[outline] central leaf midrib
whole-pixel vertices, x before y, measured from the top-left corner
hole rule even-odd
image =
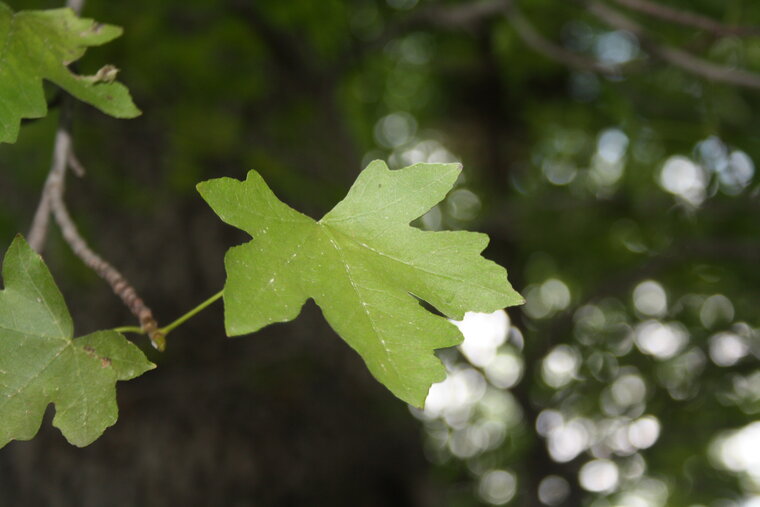
[[[354,281],[349,269],[350,264],[345,259],[339,241],[333,235],[330,227],[320,223],[320,227],[330,242],[334,246],[343,266],[350,284],[353,289],[360,304],[361,308],[369,323],[375,335],[379,340],[381,344],[381,348],[385,353],[387,359],[399,382],[403,377],[400,373],[393,357],[382,335],[378,330],[374,321],[361,295],[359,288]]]

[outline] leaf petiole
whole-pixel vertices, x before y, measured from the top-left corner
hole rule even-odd
[[[212,304],[223,296],[223,289],[203,302],[165,327],[159,329],[159,331],[165,335],[167,335],[174,329],[179,326]]]
[[[168,335],[173,330],[178,327],[197,314],[212,304],[223,296],[223,289],[197,306],[174,321],[166,326],[159,329],[158,332],[164,336]],[[115,328],[112,330],[122,333],[128,333],[145,334],[145,332],[142,328],[134,326],[125,326]]]
[[[145,334],[141,327],[133,326],[125,326],[123,327],[118,327],[113,329],[113,331],[120,333],[128,333]]]

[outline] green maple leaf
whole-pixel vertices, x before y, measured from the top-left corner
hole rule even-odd
[[[78,446],[85,446],[100,436],[106,428],[114,424],[117,418],[115,381],[131,379],[155,367],[136,346],[115,331],[100,331],[72,340],[73,328],[72,321],[61,294],[43,260],[18,236],[6,252],[2,270],[5,288],[0,294],[0,448],[13,439],[30,440],[38,431],[47,405],[54,402],[56,410],[53,425],[59,428],[69,442]]]
[[[224,177],[197,185],[200,193],[222,220],[251,234],[253,241],[230,249],[225,258],[227,277],[224,292],[226,331],[231,336],[253,332],[271,323],[293,320],[309,297],[313,298],[334,330],[363,357],[372,374],[399,398],[421,408],[431,384],[445,379],[445,369],[432,351],[461,343],[462,335],[450,321],[423,308],[417,298],[426,302],[451,319],[461,319],[466,311],[491,312],[523,301],[509,285],[505,269],[479,255],[488,243],[487,235],[470,232],[425,232],[408,225],[444,198],[454,184],[462,168],[457,164],[420,164],[391,172],[383,162],[375,161],[362,172],[344,200],[317,222],[280,202],[256,171],[250,171],[244,182]]]
[[[16,142],[21,118],[38,118],[47,115],[47,106],[42,86],[42,78],[52,81],[74,96],[117,118],[132,118],[140,114],[125,86],[114,81],[117,71],[114,66],[105,66],[93,76],[78,76],[66,66],[82,57],[87,47],[101,45],[121,35],[121,28],[97,23],[90,19],[78,18],[70,8],[13,12],[5,3],[0,3],[0,106],[0,142]]]

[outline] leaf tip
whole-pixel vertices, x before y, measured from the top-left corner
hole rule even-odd
[[[25,250],[41,258],[37,252],[29,245],[25,238],[21,233],[17,233],[11,243],[8,249],[6,254],[12,251],[19,250]]]
[[[214,179],[205,180],[200,182],[195,185],[196,190],[204,200],[208,201],[208,195],[213,187],[218,181],[223,178],[218,178]]]

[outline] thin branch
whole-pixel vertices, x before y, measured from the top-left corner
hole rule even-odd
[[[70,136],[67,129],[63,127],[63,123],[68,123],[68,110],[61,114],[67,117],[61,119],[61,127],[57,129],[52,163],[41,196],[34,218],[27,237],[28,244],[38,253],[42,253],[47,236],[51,210],[50,196],[57,191],[54,187],[63,187],[66,169],[71,168],[77,176],[84,177],[85,169],[74,153],[71,144]]]
[[[717,64],[695,56],[685,51],[675,48],[667,46],[654,46],[648,48],[650,52],[662,60],[672,64],[692,73],[714,82],[721,82],[733,85],[756,89],[760,89],[760,74],[740,69],[734,69],[730,67]]]
[[[71,155],[71,138],[66,128],[62,124],[57,131],[52,164],[35,217],[35,221],[29,236],[29,244],[39,252],[45,242],[48,225],[48,217],[51,212],[62,232],[64,238],[72,250],[84,263],[109,284],[114,292],[137,318],[144,333],[148,335],[153,345],[159,350],[163,350],[165,346],[164,333],[160,331],[157,323],[151,311],[128,282],[123,275],[90,248],[80,234],[72,220],[63,199],[67,164],[76,158]]]
[[[550,59],[572,68],[579,70],[594,72],[606,75],[620,76],[620,70],[613,66],[608,66],[569,50],[552,42],[539,33],[535,28],[521,13],[513,1],[509,0],[504,3],[504,13],[517,34],[525,44],[538,53]]]
[[[62,111],[61,125],[56,134],[52,164],[42,191],[39,203],[34,216],[33,221],[27,236],[27,240],[31,248],[40,253],[42,252],[48,233],[51,208],[50,197],[54,187],[61,187],[64,179],[67,166],[67,159],[70,146],[70,138],[68,132],[63,126],[68,116],[66,112]]]
[[[74,173],[74,174],[80,178],[86,176],[86,169],[76,155],[72,148],[70,149],[68,154],[67,165]]]
[[[615,76],[621,75],[623,68],[606,65],[564,48],[543,36],[518,9],[514,0],[484,0],[484,1],[448,7],[432,7],[422,10],[386,33],[378,39],[381,43],[399,34],[422,26],[435,26],[452,29],[467,29],[503,13],[524,43],[539,54],[572,68]],[[637,37],[643,48],[656,58],[711,81],[756,89],[760,89],[760,74],[714,63],[678,48],[660,44],[653,40],[642,26],[615,9],[595,0],[575,0],[603,22],[615,29],[629,31]],[[737,35],[760,34],[760,28],[750,27],[731,27],[693,13],[664,7],[648,0],[614,0],[620,4],[670,21],[697,27],[715,33]]]
[[[760,75],[752,72],[720,65],[698,57],[680,49],[655,42],[643,28],[634,21],[615,9],[595,0],[585,2],[581,1],[587,10],[603,22],[614,29],[628,31],[637,37],[642,47],[659,59],[682,69],[711,81],[718,82],[755,89],[760,89]]]
[[[678,9],[664,5],[648,0],[614,0],[615,2],[628,8],[659,19],[677,24],[691,27],[706,31],[718,36],[755,36],[760,35],[760,28],[752,26],[741,26],[727,25],[705,16],[689,11]]]
[[[447,29],[471,30],[489,19],[504,14],[521,40],[535,52],[569,67],[605,75],[618,76],[629,71],[631,66],[610,66],[567,49],[544,37],[518,9],[515,0],[486,0],[452,6],[437,5],[418,10],[408,18],[389,28],[379,37],[361,49],[371,48],[383,45],[393,38],[412,30],[432,26]],[[656,58],[711,81],[760,90],[760,74],[714,63],[678,48],[657,43],[639,24],[615,9],[595,0],[572,0],[584,7],[603,22],[614,29],[628,31],[637,37],[643,49]],[[723,35],[760,35],[760,27],[734,27],[722,24],[703,16],[662,6],[649,0],[613,0],[620,4],[662,19],[695,27]]]
[[[137,318],[143,331],[149,336],[154,347],[162,351],[165,347],[165,341],[164,334],[159,331],[158,325],[150,309],[137,294],[135,290],[119,271],[92,250],[83,239],[70,216],[63,200],[63,181],[60,181],[60,185],[56,185],[50,195],[50,203],[54,217],[62,232],[63,236],[76,256],[80,258],[86,265],[109,284],[114,292]]]

